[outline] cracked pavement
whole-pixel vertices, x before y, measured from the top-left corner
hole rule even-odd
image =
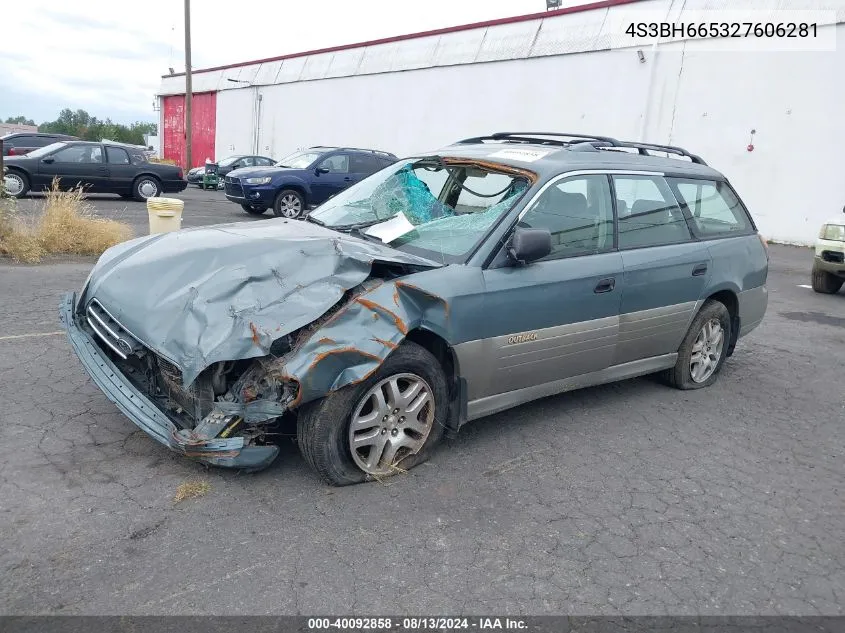
[[[845,402],[842,385],[845,291],[827,297],[797,286],[809,283],[810,250],[772,245],[769,310],[762,326],[741,342],[713,388],[681,393],[646,377],[552,397],[468,424],[455,440],[445,441],[428,464],[388,481],[332,490],[311,473],[290,442],[272,468],[252,476],[213,470],[178,457],[139,431],[92,385],[59,330],[57,308],[61,292],[81,286],[93,260],[59,258],[35,267],[0,262],[0,534],[0,614],[478,614],[745,614],[836,615],[845,611],[845,500]],[[207,495],[173,504],[177,485],[198,478],[211,484]],[[213,222],[250,218],[222,205]]]

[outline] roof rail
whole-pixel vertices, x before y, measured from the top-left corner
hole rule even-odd
[[[494,134],[464,139],[455,143],[456,145],[465,144],[476,144],[488,141],[495,141],[551,145],[563,147],[573,147],[579,145],[588,144],[598,149],[611,149],[622,148],[637,149],[639,154],[648,156],[650,151],[657,151],[687,157],[694,163],[703,165],[707,164],[702,158],[678,146],[656,144],[627,141],[621,141],[612,137],[586,134],[572,133],[523,132],[498,132]]]
[[[351,150],[356,151],[367,152],[375,154],[379,154],[391,157],[395,157],[395,155],[386,151],[367,148],[345,147],[319,146],[313,146],[308,149],[319,149],[342,150]]]

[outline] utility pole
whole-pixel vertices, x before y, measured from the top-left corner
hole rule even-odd
[[[186,164],[185,172],[192,168],[192,85],[191,52],[190,17],[190,0],[184,0],[185,22],[185,63],[186,71],[185,118]]]

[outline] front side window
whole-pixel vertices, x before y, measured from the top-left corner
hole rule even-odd
[[[609,182],[605,175],[591,175],[565,179],[549,186],[532,205],[517,225],[526,228],[548,229],[552,237],[552,252],[545,259],[552,259],[600,252],[612,249],[614,245],[613,228],[613,210]]]
[[[36,158],[44,156],[51,153],[60,148],[66,146],[66,142],[56,142],[41,148],[36,149],[32,151],[27,155],[30,157],[34,157]]]
[[[618,224],[618,245],[620,249],[625,249],[664,245],[691,241],[692,237],[685,218],[669,186],[662,177],[618,175],[612,177],[617,200]]]
[[[726,183],[709,180],[668,178],[669,183],[676,188],[691,214],[693,231],[698,238],[746,233],[752,231],[752,225],[738,198]]]
[[[98,145],[74,145],[65,148],[55,153],[52,157],[56,162],[63,163],[79,163],[86,164],[102,162],[102,148]]]
[[[319,165],[320,168],[328,169],[329,173],[341,173],[339,174],[349,173],[349,156],[345,154],[337,154],[324,159]]]
[[[367,236],[374,237],[395,248],[445,263],[463,262],[491,227],[509,210],[529,187],[529,182],[524,176],[477,165],[452,161],[445,163],[437,157],[400,161],[338,194],[309,215],[312,221],[340,230],[362,229]]]

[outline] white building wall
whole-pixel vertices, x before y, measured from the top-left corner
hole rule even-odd
[[[681,145],[698,154],[733,181],[767,239],[812,244],[821,223],[845,205],[845,181],[842,177],[845,130],[842,119],[845,30],[841,0],[827,4],[838,7],[838,24],[820,27],[836,31],[836,52],[739,52],[716,50],[715,40],[681,42],[642,49],[646,62],[640,63],[636,48],[608,50],[608,9],[283,60],[207,73],[205,84],[218,88],[217,154],[257,151],[279,158],[296,149],[316,145],[344,145],[384,149],[402,156],[433,149],[466,137],[498,131],[549,131],[582,132]],[[161,93],[183,92],[183,78],[165,78]],[[653,0],[636,5],[653,9],[672,7],[669,0]],[[726,4],[720,0],[687,0],[691,8]],[[246,87],[227,81],[228,77],[267,84]],[[818,6],[814,0],[795,0],[799,5]],[[754,152],[746,151],[754,128]],[[257,115],[257,96],[262,95],[260,122]]]

